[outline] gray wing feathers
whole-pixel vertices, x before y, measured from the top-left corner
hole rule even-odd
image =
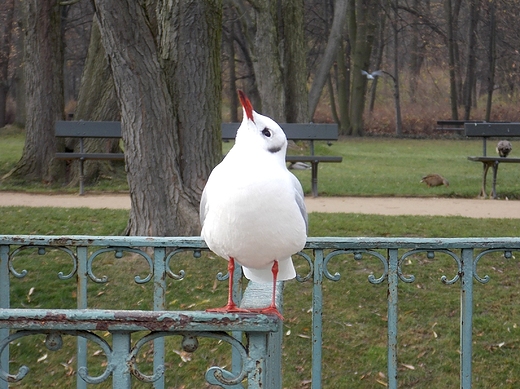
[[[295,189],[295,199],[298,206],[300,210],[301,214],[304,219],[306,228],[306,231],[308,231],[308,217],[305,204],[303,190],[299,181],[292,173],[291,177],[293,181],[293,185]]]
[[[203,191],[200,204],[200,222],[201,228],[204,224],[206,213],[206,207],[207,199],[206,190],[203,190]]]

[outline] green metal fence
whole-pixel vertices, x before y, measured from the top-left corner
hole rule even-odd
[[[0,236],[0,377],[0,388],[8,388],[9,382],[22,381],[30,369],[9,359],[9,346],[18,339],[44,333],[47,349],[59,352],[65,335],[77,337],[77,389],[112,379],[112,388],[131,388],[133,381],[149,382],[156,388],[165,388],[164,339],[171,336],[181,336],[183,348],[189,351],[197,350],[199,338],[208,338],[226,342],[231,346],[233,362],[229,369],[209,366],[205,376],[208,383],[226,388],[282,388],[281,365],[282,324],[278,318],[259,314],[225,314],[200,311],[166,311],[167,279],[183,279],[183,271],[173,272],[170,265],[175,256],[189,251],[197,258],[207,247],[199,237],[181,238],[74,236]],[[322,388],[322,379],[323,333],[328,327],[323,322],[323,281],[339,281],[341,275],[330,271],[337,258],[346,256],[355,259],[373,258],[381,269],[368,277],[369,283],[387,285],[387,370],[388,388],[398,388],[398,291],[400,283],[413,283],[416,278],[403,272],[403,263],[417,255],[432,259],[439,255],[447,256],[454,264],[454,274],[442,275],[441,282],[448,285],[460,285],[460,387],[468,389],[472,386],[473,287],[474,283],[487,283],[490,277],[479,273],[479,262],[493,253],[500,253],[506,258],[512,258],[514,251],[520,250],[520,238],[322,238],[309,238],[305,250],[294,257],[296,262],[303,261],[308,269],[296,277],[299,282],[313,282],[312,301],[312,389]],[[27,270],[17,268],[17,258],[24,253],[47,257],[53,251],[67,258],[68,270],[57,275],[60,280],[76,280],[76,310],[57,307],[51,309],[11,308],[10,301],[12,283],[27,276]],[[88,283],[105,283],[108,279],[97,274],[92,264],[105,253],[112,253],[118,258],[129,252],[145,263],[149,274],[133,277],[136,284],[153,284],[153,310],[123,310],[89,309]],[[259,284],[251,284],[243,291],[235,289],[234,297],[245,307],[269,302],[271,287]],[[86,351],[88,341],[103,349],[107,362],[103,372],[95,376],[89,374]],[[153,373],[147,375],[140,370],[136,356],[144,345],[153,343]],[[110,333],[110,341],[99,335],[99,330]],[[220,280],[226,279],[226,275],[218,274]],[[146,334],[137,339],[132,334]]]

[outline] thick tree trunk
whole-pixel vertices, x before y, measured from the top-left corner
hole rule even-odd
[[[256,82],[261,99],[261,113],[278,121],[285,121],[285,98],[283,77],[281,60],[283,48],[281,44],[278,29],[277,1],[273,0],[263,0],[255,3],[254,7],[256,32],[254,39],[254,45],[252,49],[252,59]]]
[[[285,120],[288,122],[303,123],[307,121],[307,98],[308,94],[306,86],[307,75],[306,66],[306,44],[304,34],[304,18],[303,11],[304,7],[303,0],[283,0],[281,10],[283,21],[283,36],[284,48],[283,63],[285,87],[285,109],[286,113]]]
[[[0,128],[6,125],[6,112],[7,94],[9,89],[8,84],[8,69],[11,43],[11,36],[14,11],[14,0],[5,0],[3,4],[0,4],[0,81]]]
[[[98,17],[94,16],[89,47],[82,77],[77,106],[74,115],[74,120],[109,121],[120,121],[120,112],[111,71],[101,40]],[[98,179],[101,174],[109,175],[111,168],[112,162],[92,160],[85,163],[84,179],[86,183],[90,183]],[[87,152],[120,152],[119,141],[108,139],[87,139],[84,146]],[[78,186],[79,176],[78,162],[73,162],[70,170],[69,185]],[[66,144],[66,148],[78,151],[79,143],[72,140]]]
[[[220,105],[220,80],[215,76],[214,67],[220,60],[218,54],[211,58],[206,57],[212,50],[202,46],[212,45],[217,38],[209,38],[210,31],[200,31],[213,27],[210,21],[221,8],[218,1],[211,4],[201,1],[171,3],[161,2],[146,10],[133,0],[97,0],[96,4],[103,44],[107,53],[111,67],[116,91],[121,107],[123,139],[125,144],[125,158],[132,204],[127,232],[133,235],[153,235],[162,236],[191,235],[200,233],[198,217],[198,203],[193,196],[203,185],[203,179],[199,178],[194,188],[187,188],[195,182],[191,177],[183,178],[192,163],[192,177],[208,177],[211,164],[220,152],[220,148],[215,147],[216,139],[220,140],[218,128],[220,109],[216,117],[213,105]],[[198,121],[189,116],[187,110],[200,117]],[[183,82],[185,89],[177,89],[176,82]],[[209,61],[204,67],[201,62],[203,58]],[[158,9],[156,16],[149,11]],[[200,41],[204,35],[207,41]]]
[[[173,107],[176,117],[180,145],[178,161],[184,190],[192,206],[197,208],[207,179],[212,169],[221,160],[221,134],[220,129],[221,119],[221,74],[220,57],[222,14],[222,6],[220,1],[196,0],[183,0],[170,7],[170,3],[165,1],[159,11],[157,19],[159,32],[158,40],[161,44],[161,63],[167,77],[167,86],[170,94],[173,98]]]
[[[239,106],[237,90],[237,78],[235,58],[236,56],[234,38],[234,27],[236,20],[236,16],[235,9],[229,5],[223,7],[224,17],[223,44],[224,50],[227,54],[227,61],[225,61],[227,69],[223,69],[223,73],[228,75],[226,92],[227,96],[229,99],[229,122],[238,122],[238,108]]]
[[[15,168],[7,176],[19,177],[28,180],[51,182],[56,180],[63,172],[53,160],[56,149],[56,143],[54,135],[54,122],[63,117],[63,79],[62,75],[63,59],[61,40],[60,15],[59,2],[55,0],[33,0],[24,2],[25,8],[25,72],[27,99],[26,139],[22,157]]]
[[[16,110],[14,122],[17,126],[25,127],[26,115],[26,102],[25,79],[23,63],[24,41],[23,31],[25,31],[23,17],[23,5],[19,2],[15,2],[15,18],[17,26],[17,32],[14,45],[17,54],[14,58],[14,76],[12,89],[14,89]]]

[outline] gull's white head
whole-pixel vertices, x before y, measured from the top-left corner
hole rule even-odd
[[[273,154],[280,155],[285,158],[287,143],[286,135],[280,126],[273,120],[254,111],[250,101],[243,91],[239,90],[238,93],[243,109],[244,114],[242,123],[237,132],[236,139],[236,145],[246,145],[249,147],[260,148]]]

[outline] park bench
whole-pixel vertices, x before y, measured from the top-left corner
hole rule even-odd
[[[465,123],[464,128],[466,137],[481,137],[483,141],[483,151],[482,156],[468,156],[468,160],[476,162],[481,162],[483,165],[483,176],[482,187],[480,193],[480,197],[486,197],[486,179],[489,168],[491,167],[493,171],[493,179],[491,197],[497,199],[496,184],[498,168],[500,163],[520,163],[520,158],[516,158],[495,156],[489,156],[487,153],[487,140],[490,138],[495,138],[498,140],[505,138],[520,137],[520,123],[490,123],[482,122],[480,123]]]
[[[283,129],[288,140],[297,141],[309,141],[310,145],[310,155],[286,155],[286,161],[291,163],[302,162],[311,164],[311,175],[312,193],[313,197],[318,197],[318,167],[320,162],[333,163],[338,163],[342,162],[342,157],[338,156],[325,156],[315,155],[314,145],[314,141],[325,141],[329,142],[338,140],[338,128],[337,124],[299,123],[285,123],[280,125]],[[222,123],[222,140],[234,140],[240,123]]]
[[[124,160],[124,153],[112,153],[108,152],[98,153],[94,153],[86,152],[84,143],[86,139],[98,138],[121,138],[121,127],[120,122],[114,121],[57,121],[55,127],[55,136],[58,138],[75,138],[79,139],[79,152],[57,152],[54,158],[62,160],[79,160],[80,186],[80,195],[84,195],[84,162],[87,160]]]
[[[451,132],[456,131],[454,132],[460,131],[460,132],[464,131],[464,127],[465,123],[484,123],[484,121],[474,120],[438,120],[436,130],[441,131],[449,131]]]
[[[79,138],[80,152],[62,152],[56,153],[56,158],[64,160],[78,160],[80,172],[80,195],[84,195],[84,161],[89,160],[124,160],[124,153],[87,153],[84,148],[84,140],[90,138],[121,138],[121,122],[111,121],[56,121],[55,136],[62,138]],[[297,156],[293,155],[286,156],[286,162],[302,162],[311,164],[311,180],[313,197],[318,197],[318,166],[320,162],[333,162],[338,163],[342,161],[342,156],[318,156],[314,154],[314,141],[336,141],[338,137],[338,124],[316,124],[312,123],[302,124],[291,123],[282,125],[288,139],[296,141],[302,140],[310,142],[310,155]],[[224,141],[234,140],[240,123],[222,123],[222,137]]]

